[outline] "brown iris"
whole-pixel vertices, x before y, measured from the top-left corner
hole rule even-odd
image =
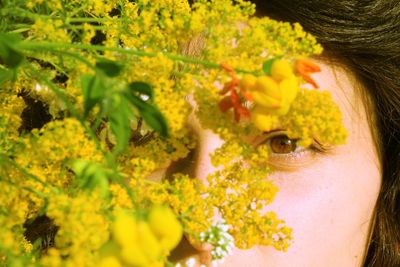
[[[296,140],[288,138],[286,135],[281,135],[273,137],[270,140],[270,147],[273,153],[280,154],[287,154],[295,151],[297,147]]]

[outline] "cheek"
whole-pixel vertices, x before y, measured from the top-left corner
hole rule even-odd
[[[267,206],[268,210],[274,210],[293,230],[294,241],[287,253],[281,253],[285,258],[296,255],[297,260],[304,261],[305,266],[326,266],[327,258],[333,266],[355,266],[354,262],[359,263],[362,259],[369,231],[370,224],[380,184],[379,168],[374,163],[372,158],[368,158],[365,151],[355,149],[351,143],[338,149],[338,154],[323,157],[311,166],[292,173],[277,173],[269,177],[276,182],[280,190],[271,206]]]

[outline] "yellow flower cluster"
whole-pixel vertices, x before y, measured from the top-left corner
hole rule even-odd
[[[3,153],[11,149],[11,144],[17,140],[19,134],[18,131],[21,126],[22,119],[21,118],[21,114],[25,106],[24,100],[20,97],[3,91],[0,94],[0,149]]]
[[[271,115],[279,116],[284,115],[287,113],[298,92],[299,88],[296,77],[293,72],[291,65],[287,61],[281,60],[276,60],[272,63],[271,70],[271,76],[264,76],[256,77],[249,75],[245,75],[242,79],[242,86],[251,92],[255,105],[254,109],[252,110],[251,117],[252,121],[256,127],[263,131],[270,131],[273,127],[273,119],[271,119]]]
[[[205,197],[205,194],[207,194],[208,190],[200,181],[183,174],[175,174],[170,183],[167,179],[161,183],[146,181],[136,181],[134,191],[137,196],[138,203],[154,203],[160,205],[164,203],[168,203],[175,214],[179,214],[184,230],[192,240],[196,240],[199,241],[200,233],[207,231],[211,226],[214,213],[212,204],[209,198]]]
[[[162,206],[153,206],[149,212],[147,220],[139,219],[135,218],[135,215],[122,210],[117,211],[116,217],[111,229],[112,239],[106,244],[102,248],[100,252],[100,266],[124,266],[147,267],[163,266],[163,258],[168,255],[171,250],[177,246],[182,236],[182,227],[180,223],[176,218],[174,214],[169,208]]]
[[[212,202],[226,221],[227,224],[231,226],[229,233],[233,236],[235,245],[240,248],[247,249],[257,244],[272,245],[276,248],[284,251],[290,243],[291,237],[290,229],[284,225],[284,221],[277,218],[276,214],[272,213],[268,213],[262,214],[261,210],[273,200],[278,189],[271,181],[264,179],[270,170],[263,165],[246,167],[246,163],[242,161],[236,161],[229,166],[209,177],[210,188],[208,192],[210,196],[208,201]],[[255,152],[250,157],[255,158],[260,158],[259,152]],[[279,239],[275,239],[275,235],[280,235]]]
[[[16,168],[12,165],[4,166],[5,177],[10,177],[10,181],[24,187],[28,187],[38,192],[49,193],[53,187],[65,188],[70,185],[72,177],[72,173],[68,171],[71,161],[78,158],[84,158],[99,162],[102,160],[102,156],[96,149],[94,142],[89,139],[79,123],[73,119],[66,119],[62,121],[54,121],[49,123],[39,131],[34,131],[32,136],[19,139],[19,144],[15,148],[15,156],[14,161],[18,168]],[[34,216],[43,204],[43,198],[37,194],[26,191],[20,196],[20,201],[29,203],[29,216]],[[28,178],[25,173],[29,173]]]
[[[281,120],[281,124],[287,131],[288,135],[292,138],[300,138],[299,145],[306,147],[310,145],[313,139],[315,139],[322,144],[327,145],[337,145],[344,144],[348,135],[348,134],[342,123],[342,115],[336,103],[334,102],[330,93],[326,91],[319,92],[314,90],[302,90],[290,110]]]
[[[50,260],[49,258],[55,257],[66,258],[66,266],[93,266],[96,260],[97,252],[100,248],[109,238],[109,223],[104,215],[105,203],[96,192],[89,194],[84,191],[73,197],[70,197],[64,194],[50,195],[46,215],[53,220],[58,229],[55,238],[55,251],[47,257],[44,258],[44,263]]]
[[[0,229],[0,241],[1,239],[0,248],[0,263],[8,262],[11,266],[16,265],[22,261],[17,260],[21,255],[28,254],[33,251],[33,247],[31,243],[25,239],[24,234],[25,229],[22,226],[22,221],[18,220],[18,216],[14,216],[10,212],[7,217],[5,216],[0,216],[0,223],[2,226]],[[16,212],[20,212],[17,209]],[[25,208],[21,207],[23,209]]]
[[[97,149],[95,144],[87,135],[81,124],[76,119],[70,118],[57,121],[51,121],[41,129],[32,131],[33,136],[28,136],[23,142],[17,154],[16,162],[21,166],[44,182],[49,183],[50,185],[63,187],[70,182],[70,174],[66,173],[66,170],[73,159],[84,158],[98,162],[102,161],[102,156]]]
[[[181,220],[185,230],[191,239],[199,241],[199,233],[204,232],[211,227],[212,220],[214,212],[211,202],[204,195],[206,191],[204,185],[196,179],[192,179],[186,175],[179,174],[174,176],[174,180],[169,184],[167,184],[169,191],[169,195],[167,199],[168,203],[170,203],[172,209],[181,216]]]
[[[133,202],[130,198],[126,190],[120,184],[116,183],[115,184],[111,184],[109,187],[110,192],[112,196],[111,205],[112,206],[116,208],[130,209],[134,208]]]
[[[185,129],[176,134],[178,136],[166,139],[155,136],[151,137],[147,136],[149,140],[127,151],[121,156],[119,161],[121,165],[121,172],[134,180],[137,179],[142,179],[148,177],[153,172],[157,170],[164,169],[172,162],[184,158],[195,145],[194,138],[188,135]],[[185,133],[182,137],[179,136]]]

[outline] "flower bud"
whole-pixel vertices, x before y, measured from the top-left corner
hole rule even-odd
[[[149,216],[149,224],[153,232],[159,240],[162,247],[166,252],[168,252],[177,246],[182,237],[183,231],[182,227],[180,223],[176,218],[175,214],[171,210],[170,208],[163,206],[156,206],[151,209]]]
[[[117,243],[119,245],[122,247],[131,245],[132,243],[136,243],[137,236],[136,229],[136,222],[134,217],[126,213],[122,212],[120,212],[117,216],[112,226],[112,234],[114,239]]]
[[[137,226],[138,244],[140,244],[141,249],[150,261],[151,262],[155,261],[161,256],[162,252],[160,244],[156,237],[152,231],[148,223],[143,221],[138,221]]]
[[[254,86],[255,83],[257,79],[255,76],[249,74],[245,74],[245,76],[244,74],[241,80],[241,86],[245,88],[246,89]]]
[[[281,93],[278,84],[271,78],[267,76],[258,77],[253,87],[250,88],[253,99],[256,104],[263,106],[267,108],[279,108],[281,101]]]
[[[99,267],[122,267],[121,263],[119,261],[116,257],[111,256],[109,257],[108,257],[101,259],[99,263]]]
[[[139,243],[135,243],[121,249],[120,256],[121,260],[126,264],[141,267],[146,267],[150,264],[150,260],[149,259],[142,249],[141,244],[139,246]]]
[[[263,76],[258,78],[251,92],[253,98],[256,105],[264,110],[261,112],[270,115],[274,115],[281,116],[286,114],[289,109],[291,104],[295,98],[297,94],[298,90],[298,85],[295,76],[283,80],[278,83],[273,79],[267,76]]]
[[[285,60],[275,60],[272,65],[271,68],[271,75],[273,79],[279,82],[285,79],[289,79],[293,77],[294,75],[292,68],[292,66]]]

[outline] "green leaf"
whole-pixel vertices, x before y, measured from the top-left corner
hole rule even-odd
[[[14,69],[18,67],[23,61],[25,57],[24,56],[22,52],[18,51],[17,45],[21,40],[19,37],[19,35],[13,34],[4,33],[0,33],[0,58],[7,67]]]
[[[142,108],[139,109],[140,113],[144,120],[148,125],[162,136],[164,137],[168,137],[168,126],[166,121],[164,117],[160,111],[154,106],[147,103],[145,103],[146,105]]]
[[[264,74],[269,75],[267,76],[271,76],[271,68],[273,63],[276,59],[277,58],[272,58],[264,62],[262,67]]]
[[[110,111],[109,118],[111,130],[114,135],[116,139],[116,145],[114,148],[114,153],[119,153],[125,150],[128,146],[131,135],[131,128],[130,124],[131,118],[133,114],[130,109],[129,104],[125,97],[119,94],[115,94],[112,99],[112,107]]]
[[[14,76],[14,74],[12,70],[6,69],[0,69],[0,87],[7,81],[12,79]]]
[[[130,91],[123,91],[122,94],[130,103],[138,109],[141,110],[139,109],[145,108],[146,102],[141,99],[137,96],[133,94],[132,95]]]
[[[102,71],[106,76],[110,77],[114,77],[118,76],[121,72],[123,68],[122,65],[119,64],[113,61],[109,60],[102,59],[96,63],[96,67]]]
[[[90,112],[94,107],[96,105],[101,102],[104,98],[105,96],[106,90],[103,83],[99,77],[100,76],[95,76],[88,74],[86,74],[82,76],[81,81],[82,92],[84,99],[84,116],[87,117]]]
[[[72,164],[72,168],[77,178],[77,183],[79,187],[85,190],[89,190],[100,189],[101,195],[105,197],[108,196],[109,192],[108,188],[109,184],[107,173],[102,166],[96,163],[90,161],[84,160],[78,159],[80,160],[75,160]]]
[[[272,65],[274,62],[275,61],[283,58],[283,56],[281,55],[277,55],[279,56],[276,56],[272,58],[267,60],[263,63],[263,67],[262,67],[264,74],[269,75],[267,76],[271,76],[271,71]]]
[[[128,87],[131,93],[137,96],[141,97],[142,100],[148,100],[143,98],[142,96],[144,96],[150,100],[153,98],[153,90],[150,84],[143,82],[133,82],[129,84]]]
[[[144,101],[137,96],[133,95],[129,92],[124,91],[123,94],[130,103],[137,108],[140,114],[148,125],[162,136],[165,137],[169,136],[167,123],[161,112],[153,105]]]

